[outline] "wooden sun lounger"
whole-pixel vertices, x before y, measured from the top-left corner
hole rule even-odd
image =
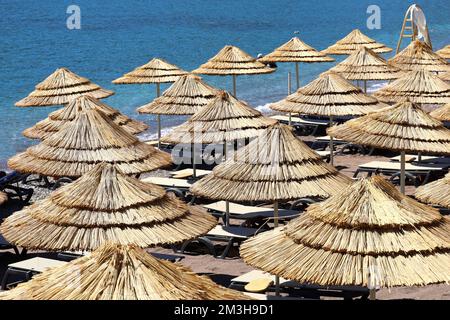
[[[229,202],[229,210],[230,218],[235,219],[247,220],[250,219],[259,219],[274,218],[274,210],[271,208],[259,207],[242,205],[237,203]],[[220,201],[209,204],[203,206],[211,212],[215,216],[223,219],[224,223],[226,218],[226,201]],[[299,215],[299,212],[294,210],[279,209],[279,218],[283,220],[288,220],[294,217]]]
[[[185,241],[182,245],[180,249],[173,249],[177,252],[184,253],[189,244],[193,242],[198,242],[206,246],[210,254],[217,258],[224,259],[228,256],[229,251],[235,244],[239,244],[245,240],[257,234],[260,230],[255,228],[251,228],[232,226],[227,227],[222,225],[218,225],[206,234],[206,235],[193,240]],[[226,242],[227,244],[221,255],[219,256],[214,246],[213,241],[222,242]]]
[[[167,192],[173,192],[177,196],[188,201],[187,196],[190,188],[193,182],[184,179],[180,179],[161,177],[147,177],[140,180],[141,181],[154,184],[161,186],[165,188]],[[192,202],[195,200],[195,196],[188,202]]]
[[[12,275],[15,275],[23,277],[23,280],[26,281],[30,280],[33,275],[40,273],[48,269],[66,264],[68,262],[57,260],[38,257],[33,258],[29,259],[15,263],[9,264],[7,269],[4,275],[2,280],[1,289],[4,290],[7,288],[9,279]]]
[[[422,164],[435,163],[437,164],[450,162],[450,158],[448,157],[430,156],[426,156],[422,155],[421,158],[420,162],[418,161],[419,159],[418,155],[413,155],[407,154],[405,157],[406,162],[416,162]],[[390,158],[390,162],[391,161],[399,162],[401,158],[401,155]]]
[[[68,252],[62,252],[58,253],[58,260],[69,262],[73,260],[90,254],[90,252],[81,252],[83,251],[70,252],[66,251]],[[181,261],[184,257],[183,256],[167,254],[160,253],[150,252],[151,255],[158,259],[171,261],[172,262],[177,262]]]
[[[300,117],[292,116],[291,117],[291,125],[302,132],[303,135],[315,135],[319,127],[324,127],[328,126],[329,123],[325,121],[310,119],[304,119]],[[273,115],[275,116],[271,116],[271,118],[283,123],[289,123],[289,116],[281,115]]]
[[[370,156],[374,152],[374,148],[367,148],[364,146],[346,141],[345,140],[333,138],[333,145],[336,146],[341,146],[340,152],[336,152],[336,154],[341,154],[347,149],[354,152],[358,151],[362,154],[368,155]],[[330,136],[323,136],[321,137],[317,137],[313,143],[312,146],[313,149],[320,149],[324,150],[329,146],[330,140]]]
[[[415,182],[416,186],[417,186],[418,177],[423,177],[422,184],[426,184],[430,178],[431,174],[441,172],[446,168],[450,167],[450,163],[434,164],[419,164],[405,163],[405,173],[407,178]],[[400,162],[374,161],[365,164],[359,165],[353,176],[355,178],[362,172],[366,172],[370,176],[375,173],[380,173],[391,176],[390,180],[397,178],[400,174]]]
[[[181,170],[170,172],[172,178],[179,179],[183,179],[191,177],[193,177],[193,170],[192,168],[189,168]],[[207,175],[213,171],[209,170],[196,169],[196,176],[199,178]]]
[[[337,297],[346,299],[360,298],[367,299],[369,292],[367,288],[352,286],[331,286],[327,287],[305,284],[301,284],[297,282],[280,278],[279,280],[281,292],[285,292],[294,297],[301,297],[315,299],[320,299],[320,297]],[[229,288],[241,291],[245,291],[245,286],[252,281],[263,278],[267,278],[271,280],[275,283],[275,276],[259,270],[253,270],[232,279]],[[275,292],[275,285],[269,286],[267,292]]]

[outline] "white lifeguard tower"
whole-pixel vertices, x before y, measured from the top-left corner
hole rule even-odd
[[[428,44],[432,48],[431,40],[429,35],[428,28],[424,12],[420,6],[416,4],[412,4],[408,9],[405,15],[396,50],[397,54],[400,50],[403,38],[409,38],[413,41],[418,39]]]

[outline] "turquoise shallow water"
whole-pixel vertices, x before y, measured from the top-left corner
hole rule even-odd
[[[299,37],[317,49],[322,49],[333,43],[355,28],[359,28],[368,35],[392,47],[396,45],[404,13],[412,1],[398,0],[385,1],[363,0],[282,1],[268,0],[250,1],[234,0],[184,1],[180,0],[124,1],[111,0],[107,2],[82,0],[10,1],[0,0],[0,31],[0,68],[1,72],[0,91],[1,128],[0,143],[0,166],[4,168],[6,159],[35,142],[22,137],[21,131],[42,119],[55,108],[14,108],[14,102],[27,95],[34,86],[57,68],[64,66],[117,93],[105,101],[129,115],[147,122],[153,127],[147,135],[153,134],[156,127],[155,119],[147,115],[137,115],[135,108],[154,99],[155,88],[151,85],[131,86],[112,85],[110,81],[155,57],[162,57],[187,70],[192,70],[212,56],[226,44],[236,45],[255,56],[259,53],[267,53],[292,37],[294,31],[299,31]],[[291,64],[279,64],[278,71],[269,75],[238,77],[238,97],[263,110],[266,103],[282,99],[286,93],[286,72],[293,69]],[[417,1],[424,9],[429,25],[433,44],[437,49],[448,43],[450,30],[448,0]],[[81,8],[81,30],[70,30],[66,28],[66,8],[73,3]],[[366,26],[367,7],[372,4],[380,5],[382,29],[369,31]],[[306,83],[334,64],[301,64],[302,85]],[[231,89],[231,79],[227,77],[204,77],[210,84],[226,89]],[[169,127],[182,122],[184,118],[164,118],[164,124]]]

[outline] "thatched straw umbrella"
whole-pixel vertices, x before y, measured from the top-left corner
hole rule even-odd
[[[218,90],[204,82],[200,77],[192,74],[188,74],[178,78],[172,86],[165,91],[162,96],[158,97],[150,103],[140,107],[136,110],[140,113],[163,115],[191,115],[199,111],[218,95]],[[158,128],[158,137],[161,137],[160,126]]]
[[[104,113],[95,109],[80,111],[73,121],[67,123],[58,132],[51,135],[39,144],[28,148],[25,152],[16,155],[7,162],[9,167],[20,172],[37,174],[54,177],[78,177],[90,170],[99,162],[116,163],[122,172],[129,174],[138,174],[151,171],[171,164],[170,154],[160,151],[153,147],[140,141],[135,137],[116,124]]]
[[[48,118],[44,119],[33,126],[23,131],[23,136],[33,139],[44,139],[54,133],[59,131],[66,123],[74,120],[79,112],[90,109],[96,109],[101,111],[108,115],[114,122],[123,128],[128,132],[132,134],[138,134],[148,129],[148,125],[142,122],[134,120],[124,115],[115,109],[95,98],[84,95],[73,100],[65,107],[49,114]]]
[[[308,197],[318,197],[325,198],[345,187],[351,181],[347,177],[341,174],[333,167],[323,161],[319,155],[305,145],[292,131],[292,127],[277,123],[267,129],[247,145],[236,152],[233,157],[215,167],[212,172],[192,185],[191,192],[198,196],[214,200],[221,200],[242,202],[247,201],[273,201],[277,209],[278,201],[288,201]]]
[[[415,193],[415,197],[422,202],[432,205],[439,206],[445,208],[450,209],[450,172],[446,176],[440,179],[422,186],[418,187]]]
[[[162,138],[162,142],[173,144],[189,144],[194,146],[194,152],[197,145],[208,144],[224,144],[225,150],[227,142],[232,142],[258,136],[265,129],[277,121],[266,117],[265,117],[258,111],[224,91],[219,91],[217,96],[206,106],[195,114],[187,121]],[[195,171],[195,154],[194,156],[194,173]],[[226,149],[224,153],[226,156]]]
[[[355,29],[346,36],[337,42],[333,45],[321,51],[326,54],[337,55],[348,55],[359,49],[362,46],[366,47],[370,49],[376,53],[383,53],[390,52],[393,50],[383,44],[379,43],[365,35],[358,29]]]
[[[347,80],[362,80],[364,83],[364,92],[367,92],[367,81],[382,80],[391,80],[399,78],[402,74],[402,71],[398,68],[389,64],[381,57],[371,50],[365,47],[362,47],[354,52],[348,57],[330,70],[339,74]]]
[[[447,82],[450,82],[450,72],[447,72],[439,74],[439,77],[443,80]]]
[[[435,209],[422,204],[398,192],[394,186],[379,176],[359,180],[327,200],[309,206],[306,213],[288,223],[285,227],[266,232],[244,242],[241,246],[240,253],[246,263],[276,275],[303,283],[312,283],[325,286],[339,285],[362,286],[371,288],[371,298],[375,299],[375,290],[379,287],[412,286],[438,283],[450,281],[450,222]]]
[[[216,75],[223,76],[232,75],[233,79],[233,94],[236,98],[236,77],[239,75],[246,75],[265,74],[274,72],[277,69],[270,68],[258,61],[247,53],[235,46],[228,45],[223,48],[213,57],[192,72],[197,74]]]
[[[34,91],[30,93],[27,97],[15,103],[15,105],[19,107],[35,107],[44,106],[63,105],[68,103],[73,99],[82,95],[88,95],[100,99],[108,97],[115,93],[112,91],[106,90],[93,83],[88,79],[79,76],[66,68],[59,68],[57,70],[36,86]]]
[[[1,232],[8,241],[24,248],[57,251],[90,251],[109,241],[119,244],[134,244],[145,247],[177,243],[195,238],[206,233],[216,225],[217,221],[205,211],[196,207],[187,205],[177,198],[166,193],[162,187],[146,183],[122,173],[117,166],[104,163],[100,163],[73,183],[66,185],[51,193],[48,197],[9,216],[0,227]]]
[[[0,190],[0,205],[4,203],[8,200],[8,196],[5,192],[1,192]]]
[[[396,55],[393,58],[389,59],[389,63],[401,69],[406,71],[421,70],[426,70],[430,72],[445,72],[450,71],[450,66],[444,58],[433,52],[431,48],[425,43],[419,40],[414,40],[416,41],[411,42],[408,46]]]
[[[299,73],[299,63],[302,62],[307,63],[326,62],[330,62],[334,61],[334,59],[321,52],[318,51],[312,47],[305,43],[297,37],[293,37],[293,38],[284,44],[277,48],[272,52],[257,60],[264,63],[279,62],[294,62],[296,69],[296,86],[297,90],[300,86]]]
[[[374,111],[387,106],[376,99],[363,93],[361,89],[355,86],[336,73],[328,71],[322,74],[316,79],[279,102],[270,105],[270,108],[277,111],[313,115],[325,116],[330,118],[330,127],[332,124],[333,116],[363,115],[369,112]],[[330,162],[333,166],[333,139],[330,139]]]
[[[443,48],[437,51],[436,50],[436,55],[437,54],[443,58],[446,59],[450,59],[450,45],[448,45]]]
[[[413,102],[421,104],[445,104],[450,102],[450,85],[435,75],[425,70],[415,70],[406,73],[400,78],[392,82],[374,93],[374,97],[383,102],[399,102],[407,98]]]
[[[441,107],[434,110],[435,111],[430,112],[430,114],[432,117],[437,119],[443,122],[450,122],[450,103],[447,103],[447,104]]]
[[[176,81],[182,76],[183,76],[189,73],[187,72],[172,64],[171,64],[164,60],[159,58],[153,58],[151,61],[144,65],[139,67],[117,79],[112,81],[115,84],[156,84],[156,97],[160,97],[160,83],[171,83]],[[159,141],[161,137],[161,127],[160,114],[157,114],[158,132],[158,147],[161,148]]]
[[[35,276],[29,281],[13,289],[0,294],[0,300],[140,300],[249,300],[247,296],[240,292],[219,286],[206,276],[199,276],[186,267],[166,261],[159,260],[153,257],[144,250],[134,245],[122,246],[111,244],[106,244],[95,251],[90,255],[72,261],[65,265],[57,267]]]
[[[450,154],[450,130],[446,129],[441,122],[433,118],[424,111],[417,105],[409,101],[404,101],[390,107],[366,115],[359,118],[350,120],[343,124],[328,129],[328,133],[332,136],[352,142],[373,147],[393,150],[401,152],[401,190],[404,194],[405,184],[405,152],[418,152],[436,154]]]

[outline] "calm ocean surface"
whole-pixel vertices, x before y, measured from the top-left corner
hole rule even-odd
[[[212,56],[226,44],[236,45],[255,56],[259,53],[267,53],[292,37],[294,31],[299,31],[300,38],[317,49],[325,48],[355,28],[359,28],[366,34],[391,47],[395,47],[405,11],[413,1],[399,0],[382,1],[368,0],[325,0],[319,1],[261,0],[257,1],[225,0],[153,0],[149,1],[127,0],[94,1],[80,0],[65,1],[57,0],[35,1],[28,0],[14,1],[0,0],[0,44],[0,68],[1,72],[0,91],[1,129],[0,140],[0,167],[6,167],[6,159],[36,142],[22,137],[21,131],[47,116],[55,107],[31,108],[16,108],[13,103],[31,92],[35,85],[59,67],[64,66],[106,88],[114,90],[116,94],[104,101],[125,113],[150,124],[152,128],[146,135],[151,136],[156,130],[155,119],[149,115],[137,115],[135,108],[152,100],[156,93],[153,85],[112,85],[112,80],[155,57],[162,57],[186,70],[192,70]],[[238,97],[263,111],[267,111],[266,104],[283,98],[286,94],[286,73],[294,67],[289,64],[279,64],[278,71],[273,74],[243,77],[238,77]],[[450,42],[450,31],[448,0],[416,1],[424,10],[427,18],[434,47],[439,48]],[[301,84],[305,84],[333,65],[332,63],[301,65]],[[66,28],[66,8],[73,3],[81,8],[81,30],[70,30]],[[380,6],[382,29],[369,31],[366,26],[367,15],[366,10],[371,3]],[[205,77],[206,82],[221,88],[231,90],[231,79],[227,77]],[[167,128],[180,123],[185,119],[164,117],[163,123]]]

